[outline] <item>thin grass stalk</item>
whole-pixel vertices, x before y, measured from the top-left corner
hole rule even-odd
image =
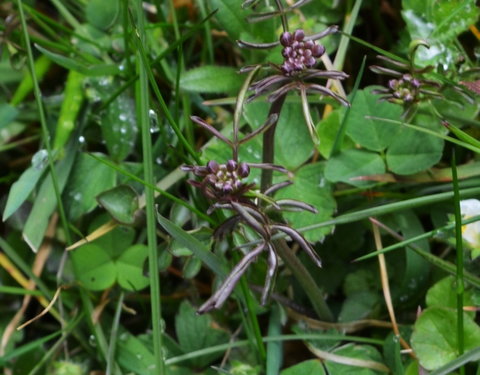
[[[457,257],[456,272],[456,283],[457,305],[457,332],[458,350],[460,356],[464,353],[464,320],[463,313],[464,285],[464,254],[463,247],[462,228],[461,219],[460,200],[457,171],[455,147],[452,150],[452,158],[451,163],[453,188],[454,196],[453,196],[455,220],[455,225],[456,253]],[[460,374],[465,375],[465,369],[462,365],[460,368]]]
[[[204,26],[204,30],[205,34],[204,41],[206,45],[207,55],[207,63],[209,64],[213,64],[214,62],[214,58],[213,43],[212,39],[210,23],[206,22]],[[205,3],[205,0],[198,0],[197,3],[201,17],[206,19],[207,13],[206,7]]]
[[[122,291],[119,296],[114,316],[112,324],[108,352],[107,358],[107,362],[106,375],[111,375],[113,366],[115,363],[115,352],[118,335],[118,331],[121,314],[124,297],[124,292]]]
[[[352,9],[351,13],[345,15],[345,24],[343,32],[335,58],[333,64],[335,70],[343,70],[344,63],[346,54],[350,39],[346,34],[351,34],[356,23],[358,16],[363,0],[356,0],[356,1]]]
[[[197,164],[201,164],[201,160],[195,151],[192,146],[182,133],[179,126],[170,112],[168,107],[159,89],[156,81],[148,61],[142,42],[137,39],[137,47],[144,69],[152,88],[154,93],[167,120],[170,124],[175,133],[179,139],[180,142],[191,156]]]
[[[154,190],[145,186],[146,208],[147,236],[147,244],[149,251],[149,271],[152,319],[153,343],[156,371],[157,375],[165,375],[164,350],[163,352],[161,313],[160,282],[159,278],[156,227],[154,200]],[[149,185],[154,185],[155,181],[153,171],[153,161],[150,128],[149,113],[149,93],[147,69],[148,65],[143,53],[137,47],[137,55],[136,57],[138,80],[136,84],[136,94],[137,116],[141,128],[143,156],[144,178]],[[138,24],[137,29],[140,44],[145,42],[145,20],[141,1],[136,1],[136,12]]]

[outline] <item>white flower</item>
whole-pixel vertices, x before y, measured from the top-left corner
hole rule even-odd
[[[480,249],[480,221],[478,221],[462,226],[462,238],[468,245],[474,249]],[[463,221],[472,217],[480,215],[480,201],[476,199],[469,199],[460,201],[460,208]]]

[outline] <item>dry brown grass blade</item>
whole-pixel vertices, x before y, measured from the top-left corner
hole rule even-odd
[[[37,254],[36,255],[32,269],[33,275],[40,276],[51,251],[51,244],[49,238],[53,238],[58,220],[58,215],[53,215],[47,229],[45,239]],[[15,330],[22,319],[27,308],[32,298],[32,295],[25,295],[22,302],[22,305],[6,327],[0,343],[0,355],[4,354],[5,349]],[[9,266],[5,268],[5,260],[3,259],[2,265],[17,282],[24,288],[28,290],[34,290],[36,286],[34,280],[27,280],[19,270],[2,254],[0,255],[8,260]],[[48,301],[43,297],[37,297],[41,305],[45,307],[48,306]]]
[[[388,278],[388,272],[385,258],[385,254],[379,254],[378,257],[382,287],[383,292],[385,301],[392,325],[393,330],[394,334],[398,337],[403,348],[407,350],[411,356],[415,358],[415,356],[412,349],[406,341],[401,337],[397,322],[393,305],[391,295]],[[373,232],[376,249],[378,251],[382,250],[383,248],[381,237],[378,225],[378,221],[374,218],[369,218],[372,224],[372,228]]]
[[[51,310],[57,299],[63,287],[59,287],[56,291],[50,303],[46,306],[44,310],[38,314],[38,315],[24,323],[18,327],[17,326],[17,330],[20,330],[37,320],[46,314]]]
[[[98,228],[90,234],[83,239],[73,244],[66,248],[67,252],[75,249],[94,240],[99,238],[108,233],[112,230],[118,225],[115,221],[111,220]]]
[[[347,334],[353,333],[364,329],[370,327],[374,327],[390,329],[393,327],[392,323],[386,321],[371,319],[366,319],[355,321],[343,323],[336,323],[326,322],[314,319],[306,316],[287,307],[287,313],[289,317],[297,321],[301,321],[305,323],[309,328],[329,330],[334,329],[340,332]]]
[[[378,371],[388,373],[390,372],[389,368],[382,363],[371,360],[365,360],[343,356],[328,352],[318,349],[307,343],[306,345],[312,354],[323,360],[327,360],[333,362],[351,366],[363,368],[367,368]]]

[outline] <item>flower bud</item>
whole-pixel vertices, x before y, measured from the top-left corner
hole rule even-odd
[[[303,41],[305,34],[303,30],[302,29],[298,29],[294,32],[293,37],[293,39],[299,42]]]
[[[240,163],[237,170],[238,174],[241,178],[244,178],[248,176],[250,172],[250,168],[249,168],[248,164],[244,163]]]
[[[207,168],[210,173],[217,173],[217,172],[219,168],[219,164],[214,160],[210,160],[207,164]]]
[[[281,36],[280,38],[280,42],[284,47],[288,46],[293,42],[293,38],[292,34],[288,32],[284,32]]]
[[[226,166],[226,167],[229,172],[232,172],[236,170],[238,165],[236,161],[232,160],[228,160]]]

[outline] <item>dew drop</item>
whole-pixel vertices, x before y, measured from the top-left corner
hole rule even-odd
[[[160,129],[158,123],[158,117],[156,112],[152,109],[149,110],[150,128],[150,133],[155,133],[159,131]]]
[[[85,143],[85,137],[83,136],[79,136],[78,141],[81,143]]]
[[[47,150],[43,149],[41,149],[37,153],[36,152],[32,158],[32,166],[36,169],[41,170],[45,168],[48,162],[48,154]]]
[[[119,115],[119,120],[122,121],[126,121],[127,119],[127,115],[123,113]]]
[[[90,335],[88,341],[89,343],[92,347],[96,347],[97,345],[96,340],[94,335]]]

